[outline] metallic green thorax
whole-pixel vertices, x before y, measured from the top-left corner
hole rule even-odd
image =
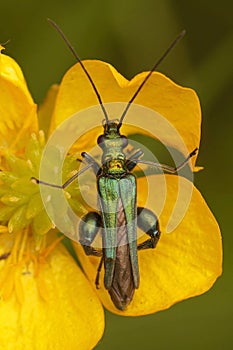
[[[122,149],[127,146],[128,142],[127,138],[119,133],[117,128],[118,124],[114,122],[105,125],[105,133],[98,138],[98,143],[101,148],[103,152],[102,157],[102,162],[103,166],[102,169],[104,174],[114,175],[114,177],[118,177],[127,172],[125,165],[125,155]]]

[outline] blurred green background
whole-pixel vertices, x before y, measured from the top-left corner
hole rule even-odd
[[[51,83],[59,82],[65,71],[74,63],[74,59],[54,30],[46,22],[47,17],[54,19],[62,28],[76,48],[82,58],[96,58],[109,62],[128,78],[144,70],[149,70],[173,38],[183,29],[187,29],[187,34],[183,40],[161,65],[158,69],[180,84],[194,88],[200,96],[203,112],[202,141],[197,164],[205,166],[205,170],[195,175],[195,184],[202,192],[219,223],[222,231],[224,247],[224,273],[209,292],[199,297],[182,302],[165,311],[145,317],[127,318],[106,313],[106,328],[104,336],[96,348],[100,350],[129,349],[159,350],[176,349],[232,349],[233,337],[233,275],[232,192],[233,165],[232,161],[233,93],[233,22],[232,17],[233,5],[232,1],[222,0],[222,2],[185,0],[106,0],[90,1],[57,0],[39,1],[26,0],[18,1],[1,1],[0,42],[4,43],[9,39],[5,52],[14,57],[22,67],[31,92],[36,102],[41,102]]]

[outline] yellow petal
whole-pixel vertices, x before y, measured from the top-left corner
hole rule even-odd
[[[42,261],[35,276],[35,267],[31,262],[28,267],[24,266],[17,270],[11,284],[11,290],[2,294],[0,302],[0,341],[2,350],[39,350],[52,349],[56,350],[73,349],[89,350],[93,348],[101,337],[103,332],[104,323],[103,310],[101,305],[90,285],[77,265],[68,253],[62,244],[58,244],[43,263]],[[0,254],[10,249],[9,235],[0,235]],[[7,260],[0,260],[0,267],[1,271]],[[14,283],[14,290],[12,293],[12,283]]]
[[[53,84],[49,89],[44,101],[43,102],[39,107],[38,113],[39,127],[46,133],[48,132],[51,120],[52,112],[53,114],[54,105],[56,100],[58,89],[59,88],[58,85]]]
[[[154,72],[135,99],[135,103],[149,108],[159,113],[169,121],[181,136],[189,152],[199,146],[200,138],[200,132],[201,114],[199,101],[197,95],[192,89],[181,87],[159,72]],[[57,101],[54,112],[51,130],[55,129],[60,123],[77,112],[84,109],[98,104],[97,98],[90,83],[82,69],[80,64],[76,64],[65,75],[60,86]],[[83,61],[83,63],[94,82],[104,103],[111,102],[128,102],[147,75],[146,72],[137,75],[130,82],[121,75],[109,64],[99,61]],[[161,137],[162,142],[168,146],[176,147],[176,140],[170,134],[164,133]],[[96,142],[99,130],[96,130],[96,136],[91,138],[87,136],[86,141],[87,147],[91,148]],[[126,135],[133,132],[138,132],[137,128],[122,126],[122,133]],[[109,119],[120,118],[120,115],[110,115]],[[140,133],[149,134],[147,131],[140,130]],[[85,120],[80,120],[80,123],[85,123]],[[127,114],[124,122],[127,123]]]
[[[207,291],[221,274],[222,264],[222,248],[220,231],[217,223],[206,203],[198,190],[194,186],[190,204],[182,221],[176,229],[170,233],[166,233],[166,228],[172,211],[177,199],[178,187],[177,177],[166,174],[167,193],[165,205],[162,213],[159,218],[161,233],[161,237],[156,248],[138,252],[139,257],[140,285],[138,290],[136,290],[133,300],[126,310],[122,312],[118,311],[113,305],[102,283],[103,271],[101,275],[101,288],[97,291],[102,301],[106,308],[115,313],[132,316],[150,314],[168,308],[177,302],[203,293]],[[80,245],[75,244],[76,251],[84,269],[93,284],[95,279],[99,259],[85,256]],[[143,204],[145,200],[145,177],[138,179],[139,206]],[[186,186],[189,182],[184,178],[180,178],[180,186]],[[154,199],[155,207],[159,192],[159,188]],[[153,210],[153,203],[147,207]],[[156,181],[156,176],[150,177]],[[146,234],[144,237],[146,241]]]
[[[18,149],[24,146],[30,134],[38,129],[36,113],[36,107],[29,92],[22,72],[19,66],[13,59],[6,55],[0,53],[0,92],[1,90],[0,99],[0,142],[3,147],[8,147],[12,149]]]

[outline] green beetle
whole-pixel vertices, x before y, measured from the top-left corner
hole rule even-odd
[[[74,49],[57,24],[50,20],[50,24],[58,31],[83,69],[95,92],[104,115],[103,134],[99,136],[97,142],[102,151],[102,161],[99,165],[93,157],[82,151],[82,156],[87,165],[73,176],[61,186],[34,179],[39,184],[64,189],[88,169],[92,168],[96,174],[98,195],[99,212],[90,212],[83,217],[79,226],[79,240],[86,254],[101,257],[96,278],[96,287],[99,288],[99,277],[101,268],[104,263],[104,284],[109,293],[114,304],[119,310],[124,310],[132,300],[135,291],[139,286],[138,250],[155,248],[160,236],[159,222],[157,216],[147,208],[137,207],[137,187],[135,175],[131,172],[138,163],[159,168],[170,173],[174,173],[181,169],[197,151],[197,147],[177,168],[142,160],[143,151],[137,150],[128,157],[124,151],[128,143],[127,137],[121,134],[120,131],[125,115],[138,94],[152,73],[180,39],[185,35],[184,31],[180,33],[157,62],[136,91],[128,103],[119,120],[109,120],[108,116],[100,95],[91,77]],[[150,237],[141,244],[137,244],[137,226]],[[100,230],[102,234],[102,249],[97,249],[91,245]]]

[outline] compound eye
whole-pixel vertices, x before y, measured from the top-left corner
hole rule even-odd
[[[122,135],[121,136],[122,144],[122,148],[125,148],[128,144],[128,140],[126,136]]]
[[[106,137],[104,135],[100,135],[97,140],[98,145],[101,147],[103,147],[101,146],[105,143]]]

